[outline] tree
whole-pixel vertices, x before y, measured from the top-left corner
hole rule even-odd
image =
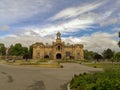
[[[112,50],[108,48],[107,50],[104,50],[102,54],[104,59],[112,59],[112,58],[114,55],[114,51],[112,51]]]
[[[14,55],[15,50],[13,45],[11,45],[8,52],[9,55]]]
[[[96,59],[98,62],[101,58],[102,59],[104,58],[99,54],[95,54],[94,59]]]
[[[29,53],[31,59],[32,57],[33,51],[33,47],[32,44],[29,48]]]
[[[29,52],[27,47],[23,47],[23,54],[28,54]]]
[[[5,55],[6,54],[5,50],[6,51],[5,45],[2,43],[0,43],[0,55]]]
[[[120,40],[118,43],[118,44],[120,48]]]
[[[23,57],[24,60],[25,58],[26,62],[29,58],[30,60],[30,55],[28,54],[24,54]]]
[[[15,54],[16,56],[20,56],[23,55],[23,48],[21,44],[20,43],[16,43],[18,44],[15,44],[14,49],[15,47]]]
[[[114,58],[116,61],[120,61],[120,52],[117,52],[114,57]]]
[[[94,58],[95,52],[86,50],[84,50],[84,58],[87,60],[93,60]]]
[[[22,56],[25,54],[28,54],[28,48],[26,47],[21,47],[23,46],[19,43],[14,44],[16,45],[11,45],[9,49],[9,55]]]

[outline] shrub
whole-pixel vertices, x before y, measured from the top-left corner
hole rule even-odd
[[[39,63],[35,63],[29,62],[22,62],[24,63],[20,63],[20,65],[39,65]]]
[[[61,65],[60,68],[63,68],[63,65]]]
[[[98,67],[94,66],[92,67],[96,68]]]
[[[35,64],[40,64],[40,60],[39,60],[35,62],[37,63]]]
[[[85,73],[81,75],[81,74],[77,76],[78,75],[74,75],[74,79],[73,77],[70,83],[70,88],[72,89],[77,88],[74,90],[120,90],[120,69],[108,69],[106,70],[104,71],[106,72],[100,72],[85,74]]]

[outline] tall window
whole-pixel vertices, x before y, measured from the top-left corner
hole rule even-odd
[[[58,50],[60,50],[60,46],[58,46]]]

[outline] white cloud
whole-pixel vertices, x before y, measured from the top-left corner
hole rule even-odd
[[[113,30],[118,31],[120,31],[120,27],[115,27],[117,28],[113,28]]]
[[[119,42],[113,38],[117,37],[117,34],[116,33],[112,34],[101,32],[95,32],[97,33],[93,33],[92,35],[80,37],[72,37],[64,38],[64,40],[65,42],[74,44],[77,43],[82,43],[84,45],[84,49],[87,49],[91,51],[99,52],[100,53],[104,51],[102,50],[105,50],[109,48],[115,51],[119,51],[119,48],[117,44]]]
[[[100,24],[102,26],[104,26],[116,24],[120,24],[120,19],[118,18],[109,18],[109,19],[105,21],[101,21]]]
[[[100,12],[99,13],[95,13],[95,12],[88,12],[88,13],[85,13],[79,16],[78,18],[82,19],[82,18],[87,20],[89,18],[94,21],[94,23],[96,23],[96,24],[100,24],[102,27],[103,23],[105,23],[106,20],[109,19],[113,12],[112,10],[111,11],[104,11],[104,13]],[[104,22],[103,22],[104,21]]]
[[[95,23],[94,22],[93,19],[89,18],[85,19],[75,19],[65,22],[64,22],[60,24],[54,24],[46,26],[42,27],[44,28],[38,27],[40,28],[33,27],[29,27],[24,29],[29,30],[36,33],[41,36],[44,37],[44,36],[54,34],[59,31],[63,33],[75,32],[79,30],[90,28],[91,28],[91,25]]]
[[[25,46],[27,46],[32,44],[36,42],[51,43],[53,42],[51,41],[55,41],[55,39],[54,35],[59,31],[63,34],[70,34],[73,32],[77,32],[81,30],[89,30],[95,27],[93,24],[98,24],[99,22],[101,26],[103,26],[120,23],[118,18],[111,18],[111,16],[114,12],[112,8],[106,11],[105,11],[96,12],[92,11],[103,5],[105,0],[104,1],[102,2],[95,2],[87,4],[83,4],[80,6],[70,7],[59,12],[57,14],[50,18],[48,19],[52,21],[51,22],[55,20],[55,22],[53,23],[44,24],[43,26],[28,26],[19,28],[15,34],[9,35],[2,37],[0,37],[0,42],[5,43],[7,47],[8,46],[15,43],[21,43]],[[45,12],[49,11],[52,6],[49,4],[53,1],[47,0],[5,0],[1,0],[0,5],[0,23],[6,22],[6,21],[11,23],[12,22],[18,22],[27,18],[29,18],[39,13],[39,14]],[[112,34],[101,32],[96,32],[98,33],[93,33],[93,34],[89,36],[77,37],[72,36],[70,37],[63,38],[64,41],[70,43],[74,44],[75,43],[83,43],[85,47],[85,49],[87,49],[95,51],[100,52],[105,49],[110,48],[116,51],[118,51],[119,50],[117,44],[117,42],[114,37],[117,37],[117,34]],[[118,28],[114,28],[113,30],[119,31],[120,29]],[[56,20],[60,19],[61,23],[60,23]],[[108,0],[106,0],[106,1],[110,1]]]
[[[64,19],[76,17],[82,14],[93,10],[96,9],[102,5],[105,4],[105,0],[104,2],[97,2],[89,3],[79,6],[70,7],[63,10],[58,13],[49,19],[49,20],[53,20]]]
[[[4,26],[0,26],[0,31],[5,31],[9,29],[10,27],[7,25],[2,25]]]
[[[111,34],[102,32],[97,32],[95,33],[91,34],[93,35],[78,37],[71,37],[73,36],[64,38],[61,39],[67,44],[68,43],[72,44],[76,44],[77,43],[82,44],[84,45],[84,49],[86,49],[97,52],[101,53],[104,50],[108,48],[109,48],[115,51],[119,51],[119,48],[117,44],[119,42],[113,38],[117,37],[117,34],[115,33]],[[28,46],[34,44],[32,43],[40,42],[52,44],[53,41],[55,41],[56,36],[52,35],[49,35],[45,37],[36,36],[26,35],[19,36],[13,35],[9,35],[8,37],[2,38],[0,40],[1,43],[5,43],[6,46],[11,46],[9,45],[17,43],[21,43],[25,46]]]
[[[18,35],[20,36],[16,35],[9,35],[5,37],[1,37],[0,40],[0,42],[5,44],[6,47],[9,47],[11,44],[20,43],[24,46],[28,46],[33,44],[37,42],[43,42],[44,44],[47,43],[51,44],[53,43],[51,42],[56,40],[53,38],[54,37],[49,35],[48,37],[50,38],[37,36],[25,35]]]
[[[42,13],[47,12],[51,9],[52,5],[51,3],[52,3],[51,1],[47,0],[0,0],[0,18],[1,16],[0,21],[0,23],[10,23],[10,24],[14,22],[18,22],[24,20],[33,16],[39,13],[39,14]]]
[[[113,38],[117,37],[117,34],[116,33],[112,34],[101,32],[95,32],[97,33],[93,33],[92,35],[80,37],[72,37],[64,38],[64,40],[65,42],[74,44],[77,43],[82,43],[84,45],[84,49],[89,49],[87,50],[94,51],[100,53],[104,51],[102,50],[105,50],[109,48],[115,51],[119,51],[119,48],[117,44],[119,42]]]
[[[80,39],[81,39],[85,46],[85,48],[93,51],[101,52],[106,49],[108,48],[112,48],[110,49],[117,51],[119,50],[117,43],[119,42],[116,40],[115,41],[115,37],[117,37],[116,33],[112,34],[101,32],[96,32],[98,33],[94,33],[90,36],[81,37]]]
[[[57,22],[54,24],[45,25],[42,27],[27,27],[24,29],[28,30],[32,30],[30,31],[34,32],[43,37],[47,35],[55,34],[55,33],[59,31],[65,34],[69,34],[69,32],[72,33],[70,32],[74,32],[82,30],[92,30],[90,29],[94,28],[93,24],[99,23],[107,18],[111,15],[112,11],[108,11],[103,14],[102,13],[98,14],[91,12],[90,12],[86,14],[82,14],[81,16],[68,20],[60,22],[62,23]]]

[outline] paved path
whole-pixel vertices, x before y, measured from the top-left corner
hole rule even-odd
[[[65,63],[63,64],[64,68],[47,68],[33,67],[17,66],[5,65],[1,63],[0,64],[0,90],[66,90],[66,86],[67,84],[71,79],[74,75],[75,74],[79,74],[84,72],[97,71],[101,70],[102,69],[98,69],[85,66],[79,64],[71,63]]]

